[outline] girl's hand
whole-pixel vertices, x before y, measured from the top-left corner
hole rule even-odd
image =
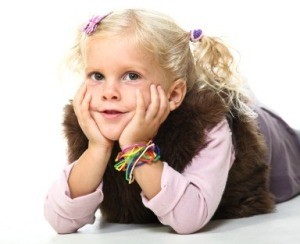
[[[89,143],[87,150],[82,154],[74,165],[68,179],[68,183],[70,192],[71,199],[89,194],[95,191],[101,182],[112,152],[113,142],[104,137],[100,131],[95,121],[92,117],[89,109],[92,96],[87,90],[87,86],[83,83],[78,90],[74,98],[73,103],[74,110],[81,128],[88,139]]]
[[[150,87],[150,99],[151,97],[150,105],[146,109],[143,97],[139,89],[136,92],[136,99],[137,101],[135,114],[132,119],[124,129],[119,139],[119,144],[122,149],[127,146],[132,144],[139,143],[146,143],[156,135],[158,130],[160,126],[165,120],[170,112],[170,107],[169,102],[161,86],[157,86],[152,84]]]
[[[100,131],[95,121],[92,117],[89,109],[91,100],[92,98],[91,94],[87,91],[87,86],[84,82],[78,90],[74,98],[73,103],[74,110],[78,120],[80,126],[89,141],[89,146],[94,145],[98,147],[108,148],[112,148],[114,142],[104,137]]]

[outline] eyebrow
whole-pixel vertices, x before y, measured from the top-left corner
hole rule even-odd
[[[131,71],[141,72],[144,73],[148,73],[151,71],[146,67],[142,67],[138,65],[135,64],[131,65],[124,65],[116,69],[121,70],[124,72]],[[101,72],[104,68],[100,66],[87,66],[89,65],[85,66],[84,71],[87,73],[98,71],[100,74]]]

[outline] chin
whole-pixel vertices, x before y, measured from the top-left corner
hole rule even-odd
[[[109,130],[101,130],[102,135],[106,138],[112,141],[118,141],[120,137],[121,133],[121,132]]]

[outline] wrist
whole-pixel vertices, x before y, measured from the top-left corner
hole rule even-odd
[[[160,160],[152,164],[145,164],[140,167],[135,168],[133,174],[134,178],[141,188],[144,195],[149,201],[161,191],[161,184],[164,165],[164,163]]]
[[[143,147],[147,145],[149,143],[146,141],[138,141],[140,142],[136,142],[130,143],[131,142],[121,143],[119,142],[120,149],[123,151],[124,150],[126,150],[130,148],[139,147]]]
[[[159,160],[154,163],[147,163],[143,164],[138,167],[135,167],[133,171],[133,175],[136,180],[139,181],[147,176],[147,174],[153,174],[150,172],[154,172],[157,171],[162,172],[162,170],[164,166],[163,162],[160,160]]]
[[[148,143],[144,144],[133,144],[126,147],[120,152],[118,154],[115,160],[117,162],[114,166],[115,169],[119,171],[125,171],[125,178],[129,183],[129,184],[133,182],[134,180],[133,172],[135,168],[141,166],[146,163],[147,164],[151,164],[155,162],[158,162],[160,158],[160,151],[158,147],[150,140]]]
[[[100,150],[105,150],[103,151],[108,150],[108,151],[112,150],[114,144],[113,142],[105,144],[100,143],[96,142],[89,141],[88,144],[88,148]]]
[[[95,143],[91,143],[89,142],[87,150],[89,153],[95,156],[100,155],[110,155],[112,151],[113,145],[113,143],[110,147],[110,145],[102,145]]]

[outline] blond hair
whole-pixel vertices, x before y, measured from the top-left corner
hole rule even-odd
[[[181,78],[185,80],[187,85],[187,93],[197,82],[199,89],[212,89],[221,96],[225,104],[229,109],[234,108],[238,111],[238,115],[247,115],[240,117],[247,118],[252,118],[257,116],[247,104],[247,96],[243,82],[239,77],[234,64],[233,56],[226,45],[218,38],[209,37],[204,35],[201,40],[195,43],[190,43],[190,33],[186,31],[176,24],[173,19],[161,13],[153,11],[138,9],[127,9],[113,12],[102,20],[91,37],[100,37],[115,36],[121,38],[130,38],[131,42],[151,53],[157,63],[167,76],[174,80]],[[78,32],[76,43],[72,50],[69,59],[69,64],[73,70],[82,72],[84,68],[83,58],[83,54],[86,42],[90,37],[80,29]]]

